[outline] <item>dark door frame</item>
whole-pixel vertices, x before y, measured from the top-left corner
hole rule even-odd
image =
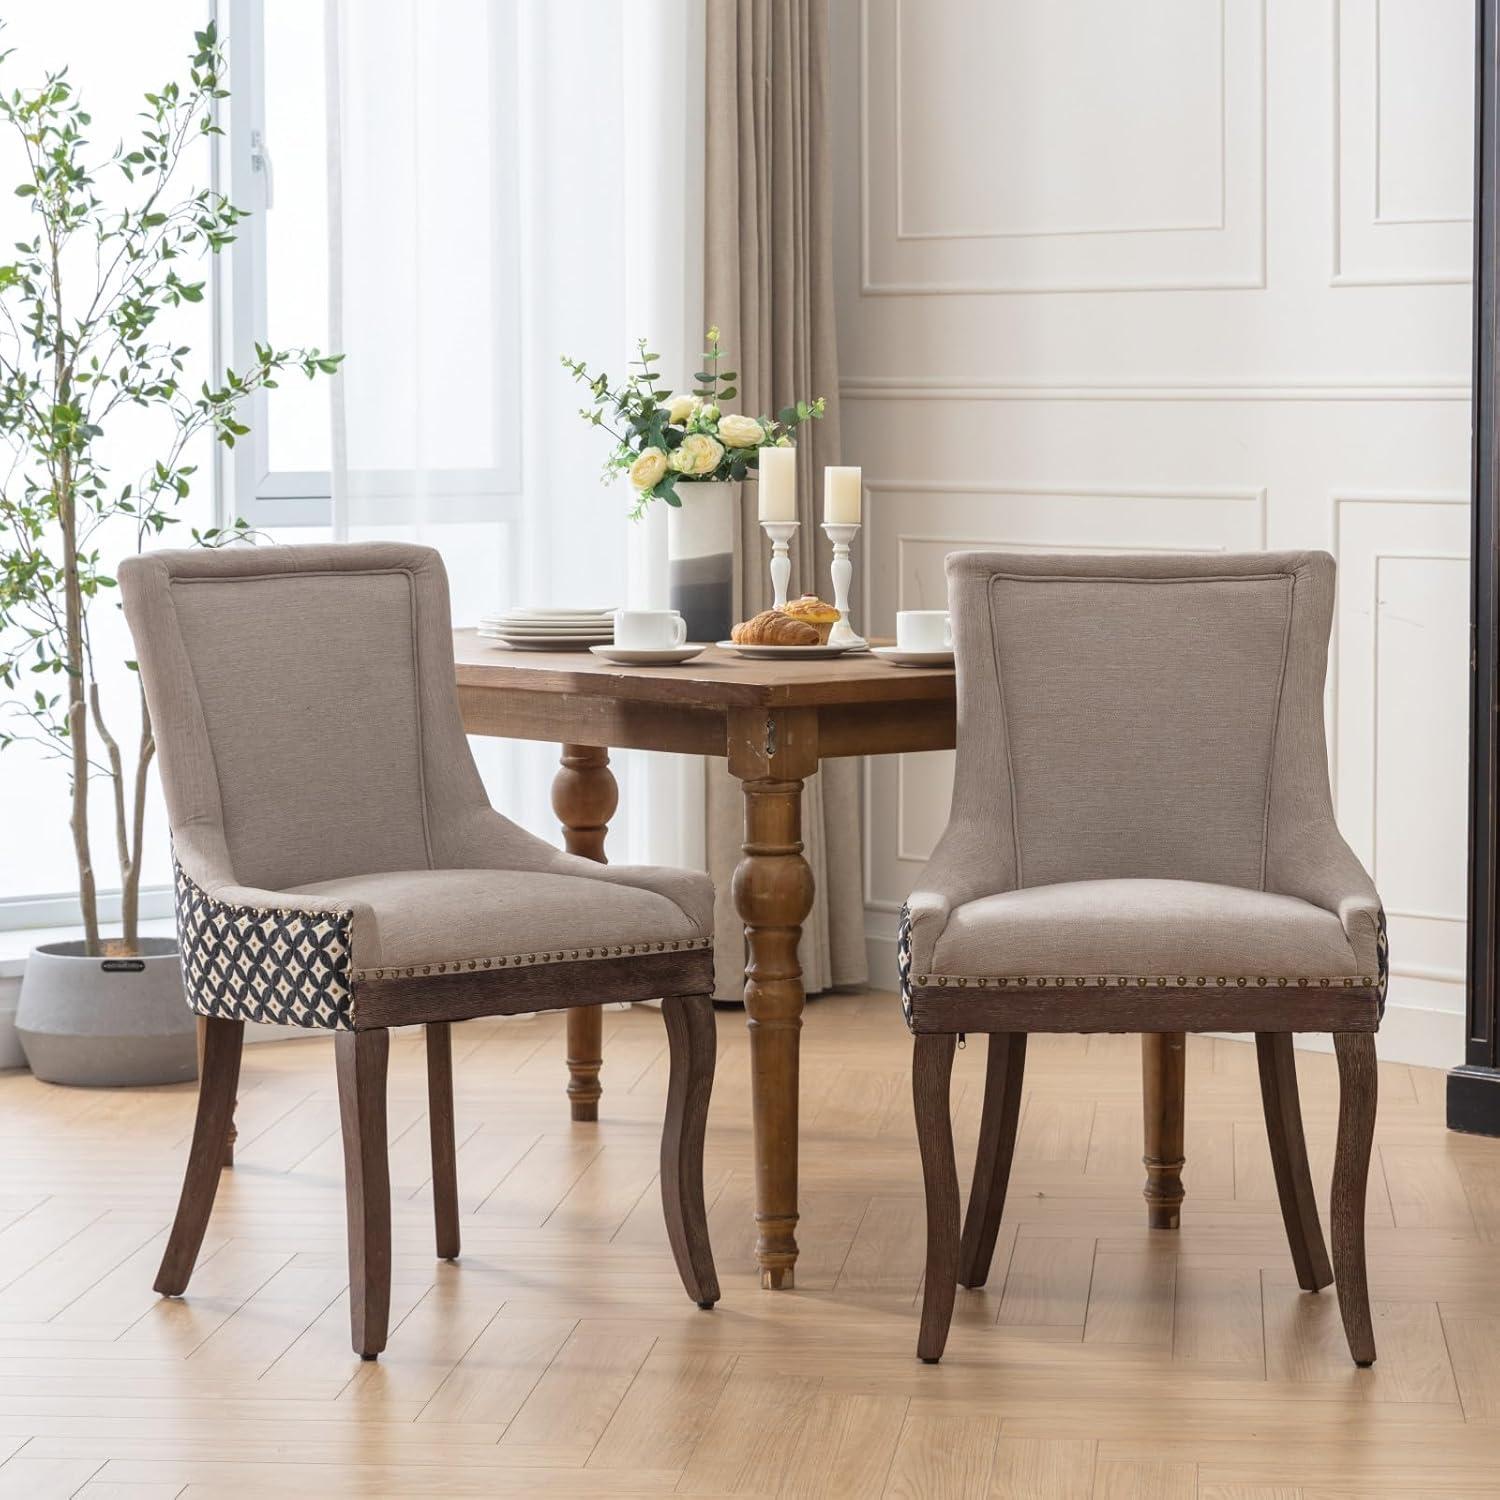
[[[1500,970],[1495,942],[1500,931],[1500,760],[1500,675],[1500,616],[1497,612],[1500,528],[1500,407],[1495,386],[1500,355],[1500,140],[1500,0],[1476,0],[1475,225],[1472,468],[1471,708],[1466,1063],[1450,1071],[1447,1088],[1448,1127],[1500,1137]]]

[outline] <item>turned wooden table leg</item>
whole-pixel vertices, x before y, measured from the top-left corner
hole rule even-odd
[[[198,1075],[201,1085],[204,1074],[204,1061],[207,1027],[207,1018],[199,1014],[196,1018],[196,1036]],[[222,1165],[231,1169],[234,1165],[234,1156],[237,1137],[237,1130],[233,1116],[233,1105],[237,1100],[232,1102],[230,1118]]]
[[[1144,1165],[1148,1171],[1143,1193],[1148,1207],[1148,1226],[1153,1229],[1178,1229],[1184,1192],[1180,1178],[1185,1161],[1184,1107],[1185,1099],[1185,1034],[1180,1032],[1143,1034]]]
[[[802,851],[801,810],[803,777],[816,768],[815,729],[795,714],[749,717],[737,735],[731,723],[729,768],[742,780],[745,809],[744,855],[734,874],[732,889],[737,913],[744,922],[747,950],[744,996],[750,1034],[756,1186],[757,1259],[765,1289],[792,1288],[796,1258],[800,1030],[805,998],[798,955],[802,924],[812,907],[815,883]]]
[[[568,744],[562,745],[561,764],[552,784],[552,807],[561,824],[567,852],[606,863],[604,848],[609,821],[618,806],[618,786],[610,769],[608,749]],[[567,1036],[568,1096],[573,1121],[596,1121],[602,1089],[599,1079],[602,1063],[602,1009],[596,1005],[569,1009],[566,1019]]]

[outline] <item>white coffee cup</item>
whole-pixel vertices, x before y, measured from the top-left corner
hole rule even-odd
[[[636,650],[663,650],[683,645],[686,641],[687,629],[685,621],[678,612],[671,610],[630,610],[620,609],[614,614],[614,643],[618,648]]]
[[[911,651],[933,652],[951,650],[953,646],[951,619],[946,610],[912,610],[898,612],[896,616],[896,631],[898,648]]]

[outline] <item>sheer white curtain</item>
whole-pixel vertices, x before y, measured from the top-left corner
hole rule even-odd
[[[326,0],[330,114],[330,341],[347,355],[334,397],[334,521],[336,537],[413,539],[440,549],[449,570],[457,625],[511,602],[613,604],[652,598],[661,588],[657,528],[631,526],[622,493],[599,485],[603,443],[578,420],[579,394],[558,362],[562,352],[618,372],[640,333],[687,372],[701,303],[702,0],[586,0],[565,7],[539,0]],[[611,840],[612,858],[701,860],[702,832],[678,814],[696,805],[671,762],[617,757],[623,799]],[[545,836],[557,838],[548,798],[556,747],[478,740],[474,744],[496,805]]]

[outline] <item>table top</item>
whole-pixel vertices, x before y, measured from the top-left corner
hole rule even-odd
[[[673,666],[623,666],[585,652],[516,651],[493,646],[471,629],[454,631],[457,681],[462,688],[489,688],[701,707],[818,707],[857,704],[952,704],[955,700],[954,669],[898,667],[865,652],[818,660],[774,661],[749,659],[712,645],[691,662]]]

